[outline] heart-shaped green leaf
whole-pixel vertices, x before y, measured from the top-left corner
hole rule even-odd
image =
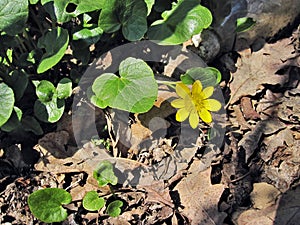
[[[14,107],[15,98],[14,97],[14,93],[12,89],[7,85],[4,83],[0,83],[0,127],[7,122],[11,115]]]
[[[204,29],[209,27],[212,22],[212,15],[210,11],[206,8],[200,5],[198,0],[193,0],[185,1],[181,0],[169,11],[165,11],[162,15],[163,19],[154,22],[150,27],[148,31],[148,35],[149,39],[154,40],[161,44],[172,45],[180,44],[190,39],[193,35],[198,34]]]
[[[95,191],[91,191],[87,192],[83,199],[83,207],[88,210],[93,211],[97,211],[103,207],[105,203],[105,202],[104,198],[100,198],[97,192]]]
[[[54,86],[51,82],[46,80],[41,80],[43,81],[40,81],[36,88],[36,94],[41,102],[45,102],[43,103],[49,102],[51,101],[53,97],[56,92],[56,90]]]
[[[204,68],[200,67],[196,67],[186,71],[186,73],[179,78],[183,81],[182,82],[188,85],[192,84],[196,81],[194,80],[200,80],[204,88],[210,86],[214,86],[218,84],[221,80],[221,75],[220,71],[215,68],[211,67],[206,67]]]
[[[122,27],[122,32],[125,38],[130,41],[135,41],[141,39],[147,30],[147,13],[148,11],[147,6],[144,0],[125,0],[121,1],[117,0],[112,0],[110,1],[106,1],[101,12],[99,19],[98,24],[105,32],[110,33],[114,32],[118,30]]]
[[[121,207],[123,206],[123,202],[119,200],[114,200],[116,201],[111,202],[108,206],[106,210],[107,213],[112,217],[116,217],[120,215],[121,211]]]
[[[27,20],[28,14],[28,0],[1,0],[0,3],[0,31],[4,31],[8,34],[13,36],[19,33],[23,30],[25,26],[24,26]]]
[[[41,48],[45,48],[46,52],[42,57],[42,58],[37,70],[38,73],[42,73],[46,71],[54,66],[61,60],[64,55],[67,48],[68,47],[69,39],[68,31],[62,28],[58,27],[50,31],[44,36],[39,39],[38,43],[38,47]]]
[[[93,177],[97,180],[100,187],[104,186],[108,184],[116,185],[118,181],[118,179],[115,175],[113,170],[113,166],[110,161],[105,160],[101,162],[100,163],[96,169],[96,170],[93,171]]]
[[[34,112],[36,117],[40,120],[44,122],[48,122],[53,123],[57,122],[61,117],[63,114],[65,107],[65,103],[63,99],[58,99],[55,95],[50,102],[41,102],[38,98],[38,101],[37,99],[34,105]]]
[[[72,81],[68,78],[64,78],[60,80],[58,84],[56,89],[57,91],[57,95],[59,99],[64,99],[70,97],[72,93]]]
[[[158,89],[157,83],[154,77],[153,71],[151,69],[143,60],[130,57],[121,62],[119,69],[120,78],[116,75],[111,73],[107,73],[103,74],[97,78],[94,82],[92,86],[92,90],[95,94],[95,97],[92,98],[92,102],[97,106],[101,108],[110,107],[127,111],[135,113],[140,113],[147,112],[153,105],[157,97]]]
[[[66,210],[61,206],[64,204],[69,204],[72,200],[71,194],[62,189],[56,188],[48,188],[40,190],[34,192],[29,196],[28,200],[28,204],[31,211],[33,215],[42,221],[48,223],[59,222],[64,221],[67,217],[68,215]]]

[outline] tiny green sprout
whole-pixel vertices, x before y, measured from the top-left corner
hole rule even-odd
[[[40,220],[47,223],[59,222],[63,221],[67,218],[68,214],[67,215],[67,210],[62,207],[63,204],[69,204],[72,200],[71,194],[63,189],[57,188],[46,188],[36,191],[29,195],[28,200],[28,204],[31,211],[34,216]]]
[[[115,217],[116,217],[120,215],[121,211],[121,207],[123,206],[123,202],[119,200],[114,200],[116,201],[111,202],[108,206],[106,210],[106,212],[110,215],[108,216]]]
[[[118,178],[115,176],[112,163],[106,160],[105,160],[101,162],[93,173],[93,177],[97,180],[100,187],[104,186],[108,184],[116,185],[118,182]]]
[[[104,207],[105,203],[105,202],[104,198],[98,196],[98,193],[95,191],[90,191],[86,193],[83,199],[83,207],[88,210],[91,211],[97,211]]]
[[[251,18],[247,17],[242,17],[244,18],[238,18],[237,21],[237,25],[236,32],[243,32],[249,30],[254,26],[256,22]]]

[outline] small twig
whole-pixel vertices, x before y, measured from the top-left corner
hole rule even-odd
[[[249,175],[250,173],[250,171],[248,172],[242,176],[230,181],[230,183],[234,183],[243,179]]]

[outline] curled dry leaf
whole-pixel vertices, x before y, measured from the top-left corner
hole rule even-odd
[[[231,93],[231,103],[237,102],[241,97],[245,96],[250,95],[254,96],[258,90],[261,90],[264,84],[277,85],[283,85],[287,81],[288,75],[279,75],[275,73],[285,66],[289,66],[289,60],[296,55],[291,53],[294,51],[293,47],[290,43],[290,39],[286,38],[279,41],[273,44],[266,44],[263,48],[258,51],[250,53],[249,49],[239,52],[241,56],[238,60],[237,64],[238,68],[236,72],[233,75],[233,80],[230,85]]]
[[[222,225],[227,213],[219,212],[218,209],[218,203],[222,194],[224,190],[224,185],[220,184],[211,185],[210,178],[211,170],[210,168],[201,172],[199,170],[199,162],[195,161],[191,166],[190,170],[192,174],[189,174],[178,183],[178,184],[173,190],[178,192],[180,199],[180,203],[184,207],[182,211],[184,215],[186,215],[190,221],[190,224],[195,225]]]

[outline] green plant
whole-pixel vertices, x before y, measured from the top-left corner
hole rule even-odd
[[[32,213],[36,217],[40,220],[47,223],[58,222],[60,222],[66,219],[68,215],[67,210],[62,207],[63,204],[67,204],[71,203],[72,199],[71,194],[66,191],[62,189],[58,188],[45,188],[47,189],[43,189],[33,192],[28,198],[28,204]]]
[[[38,190],[29,195],[28,200],[28,204],[31,211],[34,216],[40,220],[47,223],[60,222],[65,220],[68,215],[67,210],[62,207],[62,205],[71,203],[72,199],[71,195],[63,189],[59,188],[47,188]],[[117,217],[121,212],[121,208],[123,205],[123,201],[117,200],[111,185],[117,185],[118,179],[113,170],[113,165],[108,161],[105,160],[100,163],[96,169],[93,174],[94,178],[97,180],[100,187],[104,186],[109,185],[112,191],[112,195],[116,199],[108,203],[107,203],[104,197],[100,197],[96,190],[90,191],[86,193],[82,201],[83,206],[86,210],[93,211],[98,211],[106,205],[106,211],[109,216],[113,217]]]
[[[0,5],[0,82],[1,86],[0,99],[0,129],[5,132],[32,132],[36,135],[42,135],[44,123],[54,123],[59,120],[65,108],[65,100],[69,95],[63,97],[56,94],[59,90],[54,86],[66,78],[70,79],[74,86],[90,61],[93,54],[91,46],[102,43],[98,46],[112,46],[123,38],[132,41],[143,39],[151,39],[163,44],[181,44],[210,25],[212,21],[211,13],[196,0],[161,1],[147,0],[106,1],[102,0],[1,0]],[[121,88],[134,90],[141,92],[140,86],[149,79],[150,84],[146,98],[137,103],[132,103],[131,95],[127,93],[125,97],[128,101],[120,105],[121,109],[137,112],[147,112],[155,99],[156,86],[151,69],[144,63],[135,58],[137,64],[147,76],[143,78],[139,77],[136,70],[131,72],[123,70],[129,60],[120,65],[121,79],[112,74],[99,77],[93,86],[94,95],[93,102],[100,107],[109,106],[118,108],[119,104],[123,99],[114,93],[108,99],[102,98],[103,94],[94,89],[106,78],[112,85],[127,84],[117,90],[122,92]],[[103,52],[108,50],[104,47]],[[43,94],[47,94],[44,99]]]
[[[196,128],[199,122],[199,117],[206,123],[211,123],[212,119],[211,114],[207,111],[217,111],[221,109],[221,104],[218,100],[208,99],[213,93],[214,88],[221,80],[221,74],[216,68],[208,67],[205,68],[197,67],[187,70],[185,74],[181,75],[181,81],[174,82],[166,81],[156,81],[154,77],[153,72],[149,66],[142,60],[129,57],[120,63],[119,70],[120,77],[114,74],[105,73],[98,77],[94,82],[91,89],[92,93],[90,97],[92,103],[99,108],[111,107],[135,113],[143,113],[149,111],[153,106],[158,94],[158,86],[157,82],[168,85],[175,89],[174,85],[176,85],[176,91],[179,96],[184,98],[171,105],[176,108],[180,108],[175,118],[182,123],[188,116],[192,128]],[[186,85],[193,85],[193,89],[191,92]],[[185,90],[184,94],[179,90]]]

